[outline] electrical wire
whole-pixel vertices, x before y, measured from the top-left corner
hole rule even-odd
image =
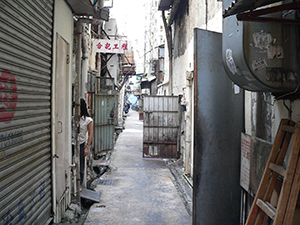
[[[279,100],[285,97],[296,93],[298,90],[300,86],[300,82],[298,82],[298,84],[295,90],[291,92],[285,94],[277,98],[277,100]]]

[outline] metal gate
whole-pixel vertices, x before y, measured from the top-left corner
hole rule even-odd
[[[46,224],[50,220],[52,209],[51,151],[50,113],[51,107],[51,69],[53,0],[33,1],[25,0],[23,1],[1,1],[0,6],[0,100],[0,224]]]
[[[143,158],[179,158],[180,154],[178,149],[179,135],[178,135],[180,123],[180,109],[179,97],[173,96],[145,96],[143,100],[143,112],[144,116],[143,129]]]
[[[115,118],[115,99],[114,78],[96,77],[96,82],[95,105],[95,155],[103,151],[112,149],[114,145],[114,140]]]

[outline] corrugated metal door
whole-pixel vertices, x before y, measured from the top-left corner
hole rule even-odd
[[[177,147],[178,143],[179,122],[180,110],[179,97],[173,96],[144,96],[143,101],[143,111],[144,115],[143,132],[143,158],[179,158],[180,153]]]
[[[105,150],[111,150],[114,145],[114,130],[115,126],[114,121],[115,121],[114,117],[115,111],[115,99],[114,82],[113,78],[96,77],[96,83],[95,106],[95,155]]]
[[[51,69],[53,0],[33,1],[25,0],[23,1],[0,1],[0,8],[0,109],[0,224],[45,224],[49,221],[52,210],[51,149],[50,115],[51,103]]]

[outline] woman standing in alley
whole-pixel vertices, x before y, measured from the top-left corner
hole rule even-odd
[[[89,156],[89,149],[92,141],[93,133],[93,120],[88,113],[86,104],[85,100],[81,98],[80,101],[80,124],[79,133],[80,153],[80,185],[82,185],[83,181],[85,165],[85,156]],[[88,133],[88,138],[87,136]]]

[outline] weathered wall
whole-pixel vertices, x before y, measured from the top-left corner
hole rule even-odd
[[[173,47],[174,45],[173,60],[172,93],[175,95],[183,94],[186,98],[187,111],[183,113],[184,129],[191,129],[194,123],[193,116],[193,95],[189,94],[193,88],[193,83],[190,87],[186,85],[186,71],[194,71],[194,42],[193,31],[194,27],[222,33],[222,2],[215,0],[189,0],[184,2],[180,9],[178,14],[172,27],[173,31]],[[277,101],[268,93],[256,93],[246,91],[245,96],[245,132],[250,135],[258,137],[267,141],[273,142],[281,118],[288,118],[288,112],[282,100]],[[300,101],[298,100],[291,103],[292,111],[292,118],[295,122],[300,120]],[[182,145],[182,149],[192,152],[192,148],[187,143],[190,141],[186,134],[190,132],[184,132],[183,137],[186,143]],[[168,94],[168,82],[158,88],[159,94]],[[168,59],[165,57],[166,78],[168,78]],[[286,101],[286,105],[290,107],[290,102]],[[193,140],[191,140],[191,146],[193,146]],[[188,153],[185,157],[189,157]],[[192,165],[192,159],[186,161],[191,161]],[[193,138],[193,133],[190,134]],[[166,56],[168,54],[166,50]]]
[[[195,27],[221,33],[223,28],[222,25],[223,21],[222,14],[222,2],[215,0],[188,0],[183,2],[172,28],[173,32],[173,61],[172,90],[172,94],[177,95],[182,94],[186,99],[186,112],[183,113],[183,126],[184,131],[181,138],[182,142],[182,146],[183,160],[185,164],[185,172],[189,173],[193,172],[193,154],[194,139],[193,126],[196,126],[194,119],[194,84],[187,85],[186,76],[186,71],[194,71],[194,33],[193,31]],[[275,100],[273,96],[269,93],[258,93],[246,91],[244,103],[245,107],[244,123],[245,125],[245,133],[259,138],[269,142],[273,142],[281,119],[289,116],[288,111],[284,105],[282,100]],[[290,103],[287,99],[286,105],[292,109],[292,118],[295,122],[300,120],[300,99]],[[165,89],[169,90],[167,84],[159,88],[160,93],[163,94]],[[167,56],[165,62],[168,63]]]
[[[284,100],[277,100],[269,93],[260,93],[250,92],[246,91],[245,98],[245,132],[252,136],[258,137],[269,142],[273,142],[280,122],[282,118],[289,118],[289,113],[287,109],[284,105]],[[291,102],[286,99],[285,103],[292,111],[291,119],[297,122],[300,120],[300,100],[296,100]]]
[[[194,70],[194,28],[199,28],[217,32],[222,32],[222,4],[216,0],[206,2],[205,0],[190,0],[188,1],[181,1],[183,2],[181,6],[172,28],[174,33],[173,37],[174,49],[173,55],[174,57],[173,61],[172,92],[175,95],[183,94],[186,99],[186,112],[183,113],[183,126],[185,131],[182,135],[182,146],[181,146],[186,173],[193,173],[193,146],[194,141],[193,139],[194,135],[193,131],[194,121],[193,111],[194,113],[194,91],[193,93],[194,85],[192,80],[187,85],[186,74]]]
[[[173,56],[174,54],[173,71],[173,94],[182,94],[185,88],[186,84],[186,71],[193,71],[194,67],[194,41],[193,32],[194,28],[206,29],[211,31],[222,32],[222,4],[216,0],[208,2],[207,7],[204,0],[190,0],[188,1],[183,1],[177,16],[173,27],[174,33],[174,49]]]

